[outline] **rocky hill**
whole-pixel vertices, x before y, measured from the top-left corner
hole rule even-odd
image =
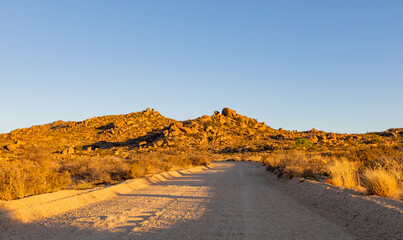
[[[7,134],[0,134],[0,145],[3,146],[0,150],[0,155],[4,158],[12,158],[17,156],[31,147],[39,147],[53,154],[59,154],[63,155],[70,154],[94,153],[98,149],[108,150],[122,148],[130,149],[137,148],[145,141],[157,134],[163,129],[173,123],[177,123],[177,121],[172,119],[166,118],[159,113],[153,110],[147,109],[145,111],[123,115],[113,115],[93,118],[78,122],[68,121],[70,122],[58,121],[48,124],[35,126],[28,128],[17,129]],[[111,151],[104,151],[104,154],[111,154]]]
[[[128,151],[139,153],[172,149],[178,149],[184,151],[206,151],[219,154],[252,152],[256,153],[269,152],[275,150],[285,150],[297,148],[320,151],[350,150],[354,148],[377,146],[402,146],[403,128],[391,129],[381,132],[362,134],[340,134],[321,131],[314,129],[302,132],[271,128],[264,123],[240,114],[229,108],[224,108],[221,113],[216,110],[212,116],[205,115],[196,119],[184,121],[178,121],[164,117],[159,112],[149,109],[140,112],[123,115],[115,115],[96,117],[79,122],[68,122],[58,121],[48,124],[15,130],[9,133],[0,135],[0,157],[7,159],[16,158],[31,147],[39,147],[54,155],[80,155],[99,156],[112,155],[126,157]]]
[[[271,128],[264,123],[237,113],[233,109],[225,108],[220,112],[216,111],[210,116],[206,115],[192,120],[178,121],[167,118],[152,109],[124,115],[113,115],[93,118],[78,122],[71,122],[58,121],[48,124],[15,130],[6,134],[0,134],[0,200],[9,200],[64,189],[79,189],[88,188],[101,184],[111,184],[128,179],[146,176],[150,174],[193,166],[208,165],[209,160],[248,160],[261,161],[274,171],[291,176],[319,176],[329,174],[329,164],[326,157],[347,158],[359,163],[363,170],[381,165],[389,172],[395,172],[399,182],[403,181],[402,149],[403,129],[390,129],[384,132],[361,134],[338,134],[314,129],[302,132]],[[320,155],[320,158],[311,157],[312,154]]]

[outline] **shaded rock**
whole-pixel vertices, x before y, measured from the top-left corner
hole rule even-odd
[[[17,149],[19,145],[17,144],[8,144],[10,145],[6,145],[5,148],[10,151],[13,151]]]
[[[190,128],[186,127],[180,127],[180,130],[185,133],[188,134],[192,134],[193,132],[194,131]]]
[[[233,110],[229,108],[224,108],[222,111],[222,115],[229,117],[235,117],[237,115],[236,111]]]

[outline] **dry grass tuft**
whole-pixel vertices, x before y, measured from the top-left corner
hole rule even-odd
[[[386,170],[382,168],[376,169],[366,169],[363,173],[364,185],[367,189],[369,194],[372,194],[392,198],[399,199],[400,195],[400,192],[398,180],[395,174]]]
[[[336,160],[330,165],[328,166],[331,178],[331,183],[332,183],[337,186],[342,186],[348,188],[356,189],[360,186],[359,175],[358,176],[359,165],[358,163],[350,161],[345,158],[341,158]]]

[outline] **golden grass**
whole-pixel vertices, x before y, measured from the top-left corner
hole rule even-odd
[[[208,165],[210,157],[202,154],[188,154],[175,151],[159,152],[154,152],[139,154],[132,153],[128,158],[114,157],[116,156],[100,157],[76,156],[77,155],[64,156],[60,159],[51,158],[51,155],[42,149],[32,149],[18,159],[12,160],[0,160],[0,200],[9,200],[21,198],[32,195],[55,191],[66,188],[81,189],[91,188],[99,184],[113,184],[131,178],[139,178],[151,174],[172,170],[182,169],[199,165]]]
[[[348,188],[357,189],[360,185],[358,170],[359,170],[359,164],[355,162],[350,161],[345,158],[341,158],[341,159],[336,160],[331,164],[328,167],[331,178],[331,183],[332,183],[337,186],[340,186]]]
[[[339,153],[329,153],[323,154],[300,151],[288,151],[276,152],[263,156],[263,162],[268,170],[273,172],[278,176],[284,175],[288,177],[315,177],[321,175],[329,176],[327,182],[337,186],[363,191],[366,188],[368,193],[385,197],[398,199],[402,197],[403,181],[403,153],[397,149],[381,147],[383,148],[367,148],[360,150],[353,150],[349,152]]]
[[[363,173],[364,185],[367,189],[369,194],[372,194],[392,198],[399,199],[400,195],[400,191],[399,187],[398,178],[393,172],[390,172],[382,168],[375,169],[371,169],[367,168]]]
[[[59,165],[49,160],[47,155],[40,151],[34,149],[26,155],[22,156],[20,160],[8,161],[4,160],[0,162],[0,199],[7,200],[15,199],[37,194],[55,191],[62,189],[70,184],[70,173],[65,171],[59,172]]]

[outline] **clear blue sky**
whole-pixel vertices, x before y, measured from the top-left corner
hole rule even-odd
[[[86,0],[46,1],[0,0],[0,132],[7,132],[17,128],[52,122],[56,120],[77,121],[96,116],[136,112],[151,106],[168,117],[180,120],[198,117],[229,106],[244,115],[255,118],[272,127],[294,130],[320,129],[328,131],[364,133],[368,131],[380,131],[395,127],[403,127],[403,1],[396,0],[328,1],[323,0],[277,1],[148,1],[117,1]]]

